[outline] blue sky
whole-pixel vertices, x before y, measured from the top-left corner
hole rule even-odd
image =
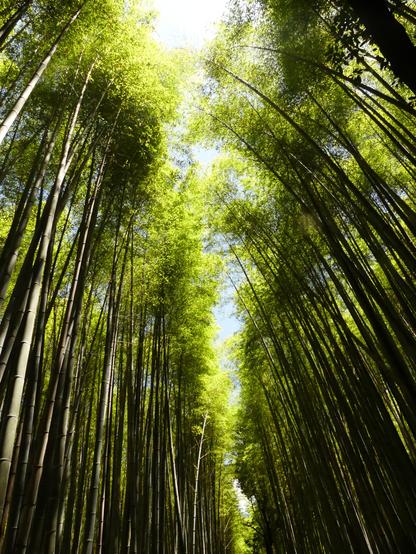
[[[216,322],[219,327],[217,338],[221,341],[225,340],[239,330],[241,326],[234,314],[235,308],[233,301],[228,297],[233,294],[230,286],[230,290],[226,291],[220,303],[214,308],[214,315],[216,319]]]

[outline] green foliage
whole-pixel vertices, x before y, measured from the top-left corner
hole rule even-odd
[[[99,546],[105,552],[220,552],[235,554],[274,552],[393,552],[415,550],[415,460],[416,330],[414,169],[416,161],[414,110],[393,61],[353,1],[235,0],[218,34],[203,54],[204,78],[192,52],[166,51],[153,37],[153,10],[140,0],[69,1],[35,0],[17,3],[4,0],[0,5],[1,119],[17,114],[0,146],[0,304],[0,390],[2,417],[0,428],[0,474],[1,552],[91,552]],[[217,345],[213,309],[229,279],[243,330],[226,345]],[[410,38],[416,15],[409,2],[382,2],[390,22],[399,21]],[[191,160],[194,142],[216,148],[221,153],[205,172]],[[183,105],[199,103],[190,122]],[[243,509],[240,484],[250,506]]]
[[[351,551],[362,548],[349,541],[361,523],[352,523],[351,513],[359,513],[372,544],[383,542],[372,514],[366,511],[367,496],[372,494],[374,507],[384,495],[383,487],[361,485],[359,466],[375,481],[388,479],[397,492],[397,509],[401,504],[400,497],[406,487],[396,468],[406,466],[411,473],[414,460],[413,412],[398,396],[410,394],[414,386],[414,314],[407,311],[416,284],[404,263],[407,246],[414,253],[413,202],[406,187],[414,187],[414,160],[406,129],[413,124],[407,116],[409,105],[388,72],[380,72],[361,38],[361,29],[353,29],[347,42],[348,26],[340,33],[339,25],[352,17],[341,3],[311,2],[261,2],[265,9],[254,8],[250,2],[237,3],[232,16],[205,56],[209,79],[202,91],[202,109],[195,119],[196,134],[223,151],[207,178],[210,193],[210,221],[220,250],[227,258],[243,328],[236,357],[242,393],[238,421],[236,468],[239,480],[247,496],[255,498],[253,550],[258,539],[269,550],[318,552]],[[409,546],[397,520],[387,519],[402,552]],[[388,450],[378,438],[387,429],[398,450],[387,463]],[[409,378],[396,389],[394,373],[400,365]],[[371,419],[367,397],[378,405],[378,418]],[[365,453],[369,444],[375,453],[380,448],[377,465]],[[338,522],[348,520],[349,531],[342,532]],[[395,355],[388,354],[387,343],[397,350]],[[398,413],[402,414],[405,430],[399,422]],[[334,58],[342,49],[344,59]]]

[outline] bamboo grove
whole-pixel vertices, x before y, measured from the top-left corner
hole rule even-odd
[[[217,261],[202,251],[201,204],[195,177],[168,164],[166,128],[173,120],[179,99],[179,72],[176,57],[162,51],[151,35],[151,16],[140,4],[102,1],[97,15],[97,2],[2,2],[1,53],[2,104],[1,147],[1,356],[1,445],[0,466],[1,552],[35,553],[150,552],[232,552],[234,541],[232,530],[236,511],[231,480],[223,466],[227,417],[220,409],[227,402],[228,379],[220,374],[212,345],[212,304],[216,298]]]
[[[181,114],[193,72],[202,73],[189,52],[165,50],[153,36],[154,14],[146,2],[114,0],[3,0],[0,11],[0,553],[103,554],[393,553],[416,553],[416,285],[415,278],[416,76],[416,10],[411,0],[233,0],[215,38],[201,56],[205,78],[187,129]],[[228,342],[228,358],[238,382],[233,395],[230,375],[220,364],[213,313],[221,282],[233,292],[242,329]],[[192,145],[203,142],[218,149],[218,156],[204,173],[192,159]]]
[[[242,394],[237,434],[237,474],[244,491],[254,501],[255,543],[268,552],[339,552],[404,553],[416,551],[415,502],[415,304],[415,135],[414,84],[404,74],[415,76],[415,10],[412,2],[265,1],[234,3],[232,12],[206,57],[208,76],[199,122],[214,141],[220,139],[223,153],[210,174],[212,219],[219,246],[229,258],[229,276],[235,288],[244,328],[234,353],[241,380]]]

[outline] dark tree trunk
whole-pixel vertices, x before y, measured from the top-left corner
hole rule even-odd
[[[394,74],[416,94],[416,47],[412,42],[405,29],[395,18],[386,1],[384,0],[347,0],[362,24],[365,28],[372,41],[378,46],[382,54],[389,63]]]

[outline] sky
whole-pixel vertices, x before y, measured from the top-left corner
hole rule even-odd
[[[159,18],[156,27],[155,36],[168,47],[176,48],[185,47],[200,48],[205,41],[213,37],[215,29],[214,23],[219,21],[226,10],[227,0],[153,0],[156,9],[159,13]]]
[[[154,8],[160,13],[156,23],[155,38],[169,48],[178,48],[187,47],[200,49],[206,41],[212,39],[215,33],[215,23],[220,21],[227,8],[228,0],[153,0]],[[214,309],[215,318],[219,329],[217,338],[221,341],[226,339],[239,329],[240,325],[234,314],[234,306],[232,300],[231,285],[225,292],[220,302]],[[193,154],[203,167],[209,164],[216,155],[216,151],[200,147],[194,147]]]

